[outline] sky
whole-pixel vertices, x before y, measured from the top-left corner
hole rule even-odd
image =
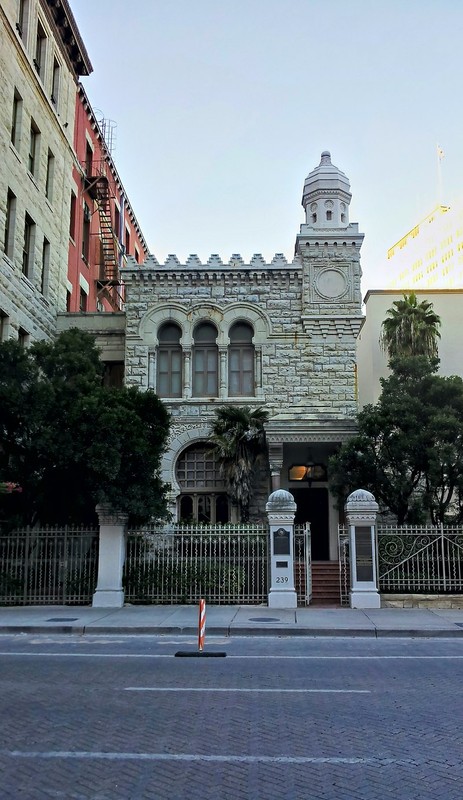
[[[304,217],[301,201],[305,176],[319,164],[321,151],[330,150],[333,162],[350,178],[352,195],[350,218],[366,236],[362,247],[363,291],[387,285],[387,250],[440,202],[450,205],[463,199],[462,0],[130,0],[69,0],[95,71],[82,81],[97,116],[116,122],[114,161],[151,252],[162,262],[172,252],[183,262],[193,252],[204,262],[214,252],[226,262],[237,252],[247,261],[257,252],[269,261],[277,251],[293,259],[295,239]],[[437,146],[443,151],[439,189]]]

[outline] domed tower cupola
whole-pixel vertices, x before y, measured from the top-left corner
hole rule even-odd
[[[321,162],[306,178],[303,191],[302,204],[305,210],[307,226],[315,230],[344,229],[349,226],[349,205],[351,200],[350,185],[347,176],[331,162],[331,155],[328,150],[321,153]]]

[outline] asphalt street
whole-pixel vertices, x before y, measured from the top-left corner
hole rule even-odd
[[[463,796],[463,641],[459,639],[379,639],[282,637],[208,638],[205,652],[225,652],[227,657],[175,657],[175,652],[196,652],[196,637],[152,636],[1,635],[0,636],[0,798],[68,798],[74,800],[271,800],[352,800],[359,798],[382,800],[460,800]]]

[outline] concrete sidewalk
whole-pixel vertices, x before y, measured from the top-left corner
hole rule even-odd
[[[372,610],[309,607],[292,610],[271,609],[265,606],[211,606],[207,607],[206,631],[208,635],[233,636],[318,636],[397,637],[463,637],[463,609],[417,609],[387,608]],[[112,634],[158,634],[196,635],[198,628],[198,606],[133,606],[127,605],[120,609],[107,609],[87,607],[63,606],[0,607],[0,634],[35,633]]]

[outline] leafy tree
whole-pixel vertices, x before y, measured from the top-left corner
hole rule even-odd
[[[18,483],[23,491],[15,497],[0,498],[0,516],[18,524],[81,522],[93,520],[96,503],[108,502],[117,510],[128,513],[132,522],[141,522],[153,516],[160,517],[165,514],[165,488],[159,478],[159,464],[168,433],[169,415],[161,401],[151,392],[141,392],[134,388],[111,389],[102,386],[102,365],[92,336],[74,329],[61,334],[52,342],[37,342],[28,351],[11,341],[0,345],[0,480]]]
[[[261,408],[253,409],[245,406],[239,407],[230,405],[216,409],[216,417],[212,425],[212,432],[210,441],[219,461],[221,472],[225,479],[228,493],[233,503],[239,507],[242,521],[247,521],[249,517],[249,507],[253,492],[255,472],[256,466],[266,458],[267,450],[264,426],[268,418],[268,412]]]
[[[380,340],[382,346],[391,358],[397,357],[422,356],[433,358],[437,356],[437,340],[440,336],[439,327],[441,323],[440,318],[433,310],[433,304],[425,300],[418,302],[416,294],[412,291],[409,295],[404,294],[403,299],[395,301],[387,313],[387,318],[383,321]]]
[[[373,492],[380,505],[396,515],[399,524],[422,522],[429,516],[433,522],[463,520],[463,380],[458,377],[444,377],[436,375],[437,361],[432,362],[424,355],[390,361],[394,372],[388,379],[382,379],[382,394],[377,404],[364,407],[358,416],[358,434],[346,443],[330,461],[329,470],[331,487],[341,506],[351,490],[362,487]]]

